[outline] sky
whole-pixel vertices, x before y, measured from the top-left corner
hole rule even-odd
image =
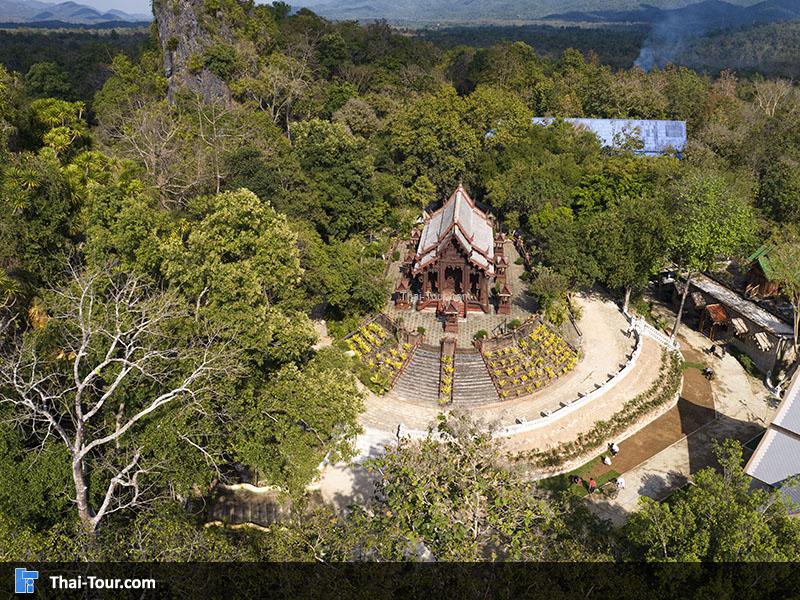
[[[133,14],[151,14],[151,0],[72,0],[79,4],[87,5],[102,11],[107,11],[112,9],[116,9]],[[65,0],[40,0],[46,2],[55,4]]]

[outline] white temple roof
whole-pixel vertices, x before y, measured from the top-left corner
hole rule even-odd
[[[426,221],[419,241],[414,268],[416,272],[433,262],[451,239],[455,238],[465,251],[471,262],[493,274],[494,270],[494,236],[492,226],[487,215],[479,210],[462,185],[461,184],[439,210],[433,213]]]

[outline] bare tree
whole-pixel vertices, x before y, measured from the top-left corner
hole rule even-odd
[[[775,80],[764,80],[755,83],[755,103],[764,114],[768,117],[774,117],[776,113],[786,99],[793,93],[794,89],[792,82],[784,79],[779,79]]]
[[[151,473],[158,469],[158,461],[147,454],[140,436],[146,422],[163,417],[169,407],[192,405],[208,390],[218,374],[225,370],[225,361],[212,335],[195,336],[185,344],[174,344],[176,322],[187,315],[185,307],[176,297],[157,291],[133,278],[114,278],[99,272],[83,274],[74,272],[70,286],[54,291],[47,324],[42,331],[31,331],[13,340],[0,361],[0,401],[12,406],[15,419],[30,430],[42,445],[56,438],[69,451],[76,506],[81,520],[89,532],[94,532],[103,519],[114,512],[139,505],[146,500]],[[100,500],[92,503],[98,488]],[[95,489],[89,494],[89,482]]]
[[[181,111],[170,106],[165,101],[140,108],[127,115],[120,127],[107,129],[107,137],[116,147],[120,154],[141,164],[159,192],[163,206],[169,207],[190,193],[199,186],[206,175],[202,173],[202,169],[192,168],[195,157],[189,154],[185,138],[185,118]]]
[[[296,57],[276,53],[271,56],[255,77],[244,78],[234,86],[235,93],[241,100],[249,100],[261,110],[267,112],[275,124],[284,121],[285,130],[288,134],[294,104],[308,93],[311,88],[313,75],[309,59],[305,54],[298,52]]]

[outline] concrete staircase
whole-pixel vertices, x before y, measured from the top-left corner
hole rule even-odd
[[[399,377],[392,392],[392,394],[401,400],[412,403],[438,405],[440,366],[440,353],[438,349],[427,349],[423,347],[419,347],[406,368]]]
[[[499,397],[481,355],[475,350],[456,350],[454,364],[455,368],[452,407],[469,407],[499,401]]]

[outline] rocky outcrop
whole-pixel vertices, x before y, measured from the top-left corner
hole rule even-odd
[[[209,55],[217,49],[233,42],[233,34],[225,28],[222,19],[215,19],[209,12],[209,0],[153,0],[153,10],[162,51],[165,72],[168,82],[168,99],[173,103],[181,90],[199,94],[205,103],[221,102],[227,104],[231,103],[231,91],[223,78],[210,67]],[[213,23],[213,32],[208,23]]]

